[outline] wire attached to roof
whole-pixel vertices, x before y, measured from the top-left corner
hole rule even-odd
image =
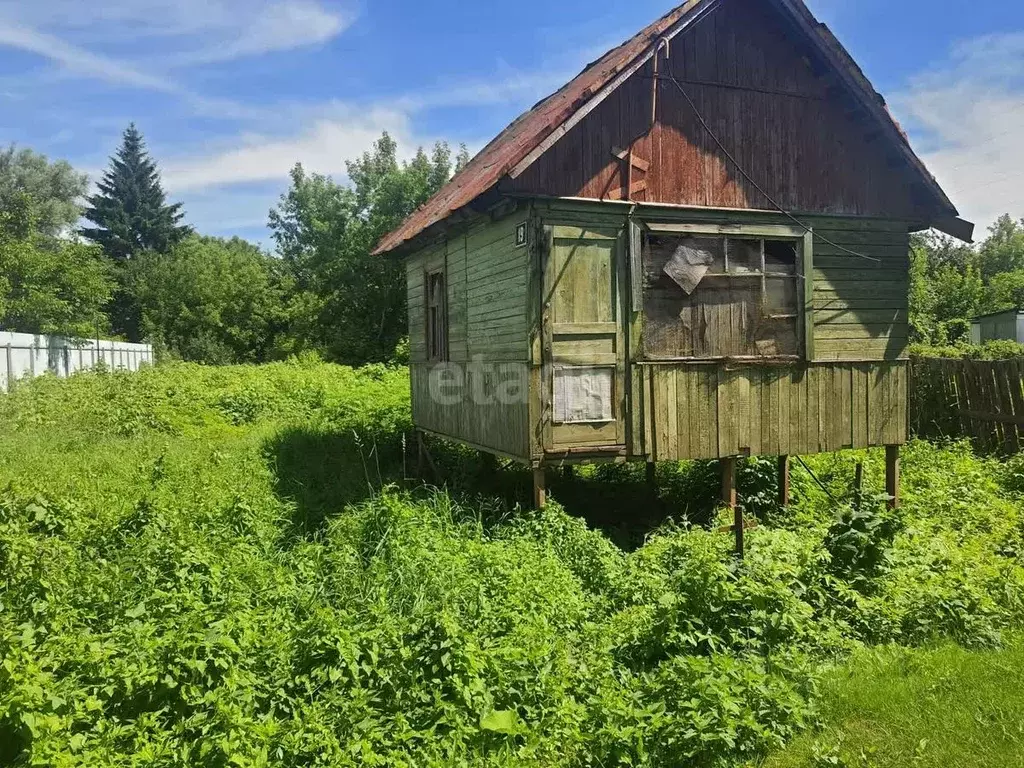
[[[691,108],[704,129],[739,172],[771,205],[807,232],[812,233],[813,229],[798,219],[781,205],[753,179],[725,146],[705,120],[703,116],[688,94],[672,73],[668,71],[665,76],[675,85]],[[860,253],[834,242],[819,234],[814,233],[815,238],[853,256],[877,263],[883,263],[880,259]]]

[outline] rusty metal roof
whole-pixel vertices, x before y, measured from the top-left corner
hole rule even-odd
[[[473,202],[491,189],[604,89],[690,14],[718,0],[688,0],[591,64],[565,86],[520,116],[487,145],[449,182],[397,228],[382,239],[373,252],[378,255],[394,251]],[[906,135],[888,112],[884,99],[874,89],[845,49],[825,26],[817,21],[801,0],[775,0],[776,4],[787,10],[810,28],[816,42],[851,79],[858,94],[895,133],[902,149],[936,194],[937,200],[955,216],[955,209],[923,164],[910,148]]]

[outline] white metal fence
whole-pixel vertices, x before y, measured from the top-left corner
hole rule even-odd
[[[25,377],[33,377],[49,372],[61,377],[66,377],[77,371],[93,368],[102,360],[108,368],[136,371],[143,365],[155,363],[152,345],[93,339],[77,342],[62,337],[15,333],[0,331],[0,392],[8,391],[11,381]]]

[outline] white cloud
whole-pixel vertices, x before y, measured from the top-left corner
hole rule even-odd
[[[18,24],[0,19],[0,45],[36,54],[46,58],[77,74],[111,83],[169,93],[179,92],[181,88],[168,80],[142,72],[129,65],[101,56],[69,43],[55,36]]]
[[[1024,124],[1024,32],[980,37],[959,43],[941,65],[912,79],[908,88],[893,97],[893,107],[920,140],[922,158],[964,216],[976,222],[979,234],[1000,215],[1008,212],[1017,217],[1024,216],[1024,145],[1020,141],[1020,126]]]
[[[97,0],[87,3],[77,0],[0,0],[0,17],[34,29],[65,35],[84,44],[123,45],[126,39],[139,41],[150,48],[156,43],[160,50],[147,50],[153,56],[169,55],[171,61],[186,64],[219,61],[322,43],[343,32],[356,18],[351,6],[335,4],[328,6],[316,0]]]
[[[173,69],[227,61],[325,43],[345,30],[356,19],[352,10],[326,7],[315,0],[98,0],[89,4],[76,0],[39,0],[35,2],[0,0],[0,47],[10,47],[38,55],[58,65],[61,72],[114,85],[148,90],[182,97],[200,112],[243,119],[261,116],[228,101],[208,99],[183,86],[170,73]]]
[[[274,117],[267,109],[245,105],[231,100],[208,97],[186,86],[169,72],[172,68],[225,61],[324,42],[341,33],[355,17],[340,11],[330,12],[311,0],[289,0],[268,2],[229,0],[110,0],[90,5],[62,0],[42,0],[36,4],[0,1],[0,46],[35,54],[54,63],[64,76],[86,78],[115,86],[146,90],[177,97],[189,105],[196,114],[232,120],[262,120]],[[110,26],[126,39],[160,37],[159,56],[147,55],[145,64],[139,58],[101,54]],[[85,38],[95,49],[74,41]],[[20,92],[12,89],[5,97],[13,98]]]
[[[218,62],[325,43],[340,34],[355,21],[354,13],[347,11],[331,12],[318,3],[305,0],[292,0],[288,2],[273,2],[254,15],[244,20],[239,28],[228,27],[235,36],[232,40],[207,46],[172,58],[170,64],[179,66]]]
[[[164,159],[162,177],[168,189],[177,194],[187,191],[286,179],[291,168],[298,162],[313,171],[338,176],[345,174],[345,161],[357,157],[369,149],[384,131],[388,131],[406,151],[418,143],[411,134],[408,115],[400,111],[384,108],[374,108],[367,110],[350,110],[348,115],[319,118],[309,128],[291,135],[279,136],[246,135],[239,138],[235,145],[185,157]]]

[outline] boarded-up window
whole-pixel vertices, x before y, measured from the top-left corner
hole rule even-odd
[[[791,357],[799,356],[801,340],[798,241],[749,237],[661,234],[649,234],[643,248],[644,290],[644,351],[649,359]]]
[[[426,273],[426,331],[427,353],[428,360],[436,362],[448,360],[448,326],[446,284],[444,273],[440,271]]]

